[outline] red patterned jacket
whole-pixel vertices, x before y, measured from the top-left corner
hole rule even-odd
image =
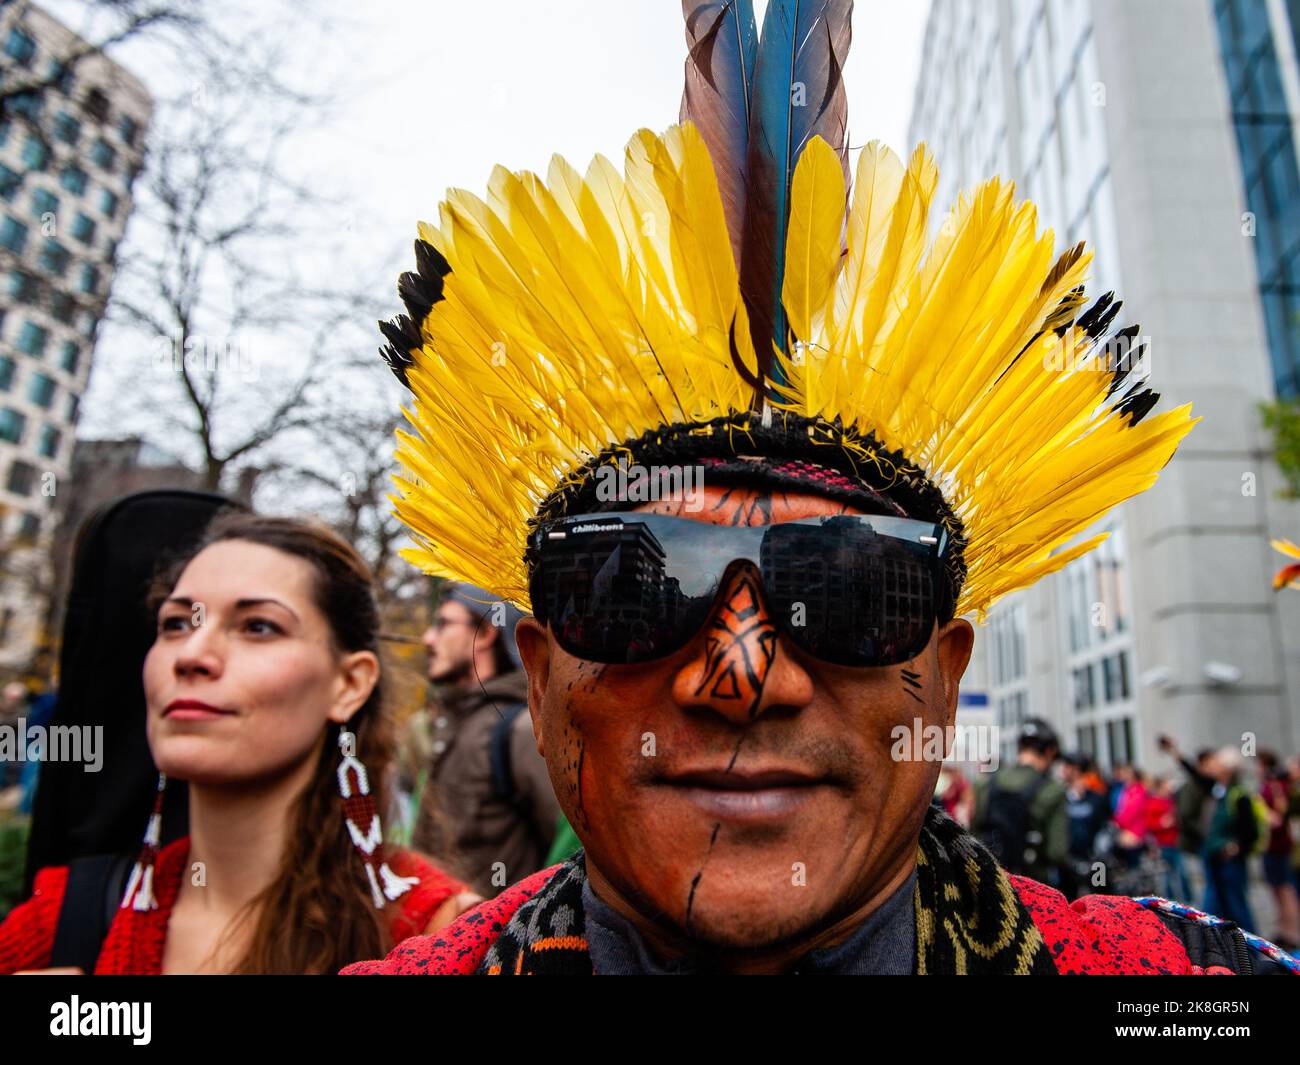
[[[153,885],[159,908],[147,911],[119,909],[111,924],[94,971],[98,974],[135,975],[157,975],[161,973],[168,922],[184,876],[188,869],[189,841],[187,836],[168,845],[158,854]],[[15,908],[0,927],[0,975],[48,966],[68,875],[68,867],[48,867],[37,872],[32,898]],[[390,868],[399,876],[418,876],[421,881],[389,907],[390,929],[394,943],[423,932],[437,909],[451,896],[467,888],[412,852],[393,848],[385,851]]]
[[[1011,875],[1012,883],[1043,937],[1059,973],[1067,975],[1233,975],[1233,969],[1218,965],[1200,966],[1193,963],[1184,944],[1159,915],[1133,899],[1121,896],[1089,895],[1070,903],[1059,891],[1027,878]],[[344,975],[472,975],[515,911],[539,891],[560,867],[555,866],[532,875],[496,897],[467,912],[437,935],[415,937],[399,944],[384,960],[355,963],[342,971]]]

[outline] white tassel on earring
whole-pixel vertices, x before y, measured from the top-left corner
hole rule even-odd
[[[119,908],[141,912],[156,910],[158,906],[153,886],[155,865],[161,842],[162,803],[167,780],[166,775],[160,773],[152,812],[147,827],[140,855],[133,867]]]
[[[420,882],[418,877],[398,877],[382,859],[383,836],[381,823],[369,785],[366,769],[356,756],[356,736],[344,728],[339,735],[339,745],[342,755],[337,774],[340,794],[343,800],[345,824],[349,837],[362,859],[374,904],[379,909],[385,908],[385,900],[396,900]]]

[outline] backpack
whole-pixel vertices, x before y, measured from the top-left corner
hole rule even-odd
[[[1042,843],[1041,833],[1034,828],[1030,812],[1032,802],[1046,782],[1045,775],[1037,774],[1024,790],[1014,791],[999,786],[999,774],[995,773],[989,782],[987,807],[980,837],[1001,865],[1011,873],[1024,874],[1036,864],[1038,849]]]
[[[511,746],[511,736],[514,723],[521,713],[527,709],[527,703],[517,702],[506,707],[493,727],[490,739],[489,758],[493,796],[512,806],[517,806],[519,801],[513,769]]]
[[[156,792],[157,774],[147,744],[142,675],[143,660],[155,638],[156,622],[145,607],[149,583],[160,568],[192,547],[220,508],[240,505],[216,494],[165,488],[129,495],[101,506],[87,517],[76,534],[60,651],[59,688],[51,722],[55,726],[99,728],[102,772],[90,773],[78,762],[44,762],[40,769],[27,848],[24,894],[29,894],[38,869],[71,864],[78,858],[109,854],[137,854]],[[162,844],[184,835],[187,828],[186,788],[167,788],[163,811]]]
[[[489,745],[489,760],[493,797],[509,805],[526,828],[530,836],[544,856],[550,847],[549,837],[536,822],[531,803],[518,793],[517,782],[514,775],[511,742],[514,724],[521,714],[527,710],[527,703],[521,701],[509,705],[500,711],[500,717],[493,727]]]
[[[1249,846],[1244,849],[1246,855],[1263,854],[1266,850],[1273,827],[1269,809],[1262,795],[1256,791],[1250,791],[1240,786],[1236,786],[1229,790],[1228,796],[1231,808],[1235,814],[1241,798],[1245,797],[1250,802],[1256,829],[1255,835]]]

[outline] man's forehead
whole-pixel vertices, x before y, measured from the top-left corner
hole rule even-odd
[[[437,617],[453,620],[462,620],[471,617],[471,613],[464,604],[456,600],[444,600],[438,606],[436,612]]]
[[[730,525],[763,525],[838,514],[861,515],[881,512],[830,499],[816,492],[738,484],[713,483],[700,486],[694,494],[676,493],[667,498],[645,503],[628,509],[633,512],[656,513],[690,518],[706,523]]]

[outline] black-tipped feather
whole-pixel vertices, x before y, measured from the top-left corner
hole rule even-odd
[[[398,293],[408,312],[390,321],[379,321],[379,328],[389,343],[378,350],[401,383],[409,388],[406,371],[414,363],[410,353],[422,346],[421,325],[435,303],[443,299],[443,280],[451,271],[450,263],[430,244],[417,238],[414,247],[417,271],[403,273],[398,280]]]

